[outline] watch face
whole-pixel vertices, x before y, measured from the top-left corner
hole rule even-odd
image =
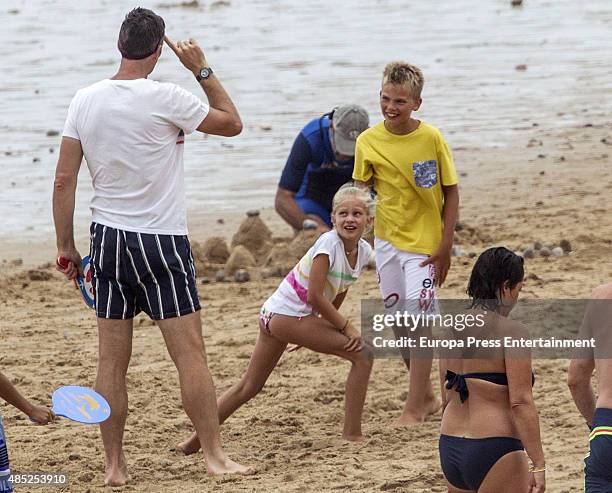
[[[202,68],[200,72],[200,76],[205,79],[209,77],[211,72],[208,68]]]

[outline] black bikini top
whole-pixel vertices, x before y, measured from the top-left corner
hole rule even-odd
[[[499,385],[508,385],[508,379],[506,373],[496,372],[488,372],[474,373],[458,374],[450,370],[447,370],[446,375],[446,383],[445,388],[448,390],[453,389],[459,393],[461,402],[465,402],[469,396],[469,391],[467,385],[466,379],[469,378],[484,380]],[[535,382],[535,377],[532,372],[532,387]]]

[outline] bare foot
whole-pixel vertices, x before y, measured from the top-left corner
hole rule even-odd
[[[356,435],[343,434],[343,438],[348,441],[355,442],[361,442],[365,441],[365,437],[362,434]]]
[[[240,464],[226,457],[224,460],[219,461],[207,460],[206,465],[207,473],[212,476],[216,476],[228,474],[248,475],[252,475],[256,473],[254,469]]]
[[[415,410],[411,409],[406,406],[402,414],[392,425],[396,427],[402,427],[413,426],[424,422],[427,416],[437,413],[441,407],[441,400],[435,397],[426,400],[424,406],[424,410]]]
[[[423,423],[424,419],[423,415],[419,413],[414,413],[410,411],[404,410],[401,416],[394,421],[392,425],[394,427],[408,427]]]
[[[437,414],[440,410],[442,407],[442,400],[436,397],[432,398],[427,400],[427,405],[425,418],[429,415]]]
[[[195,433],[185,441],[179,443],[176,447],[176,450],[186,455],[190,455],[195,453],[200,450],[200,443],[196,433]]]
[[[105,486],[114,487],[124,486],[130,479],[127,469],[127,465],[123,464],[117,466],[111,467],[107,466],[106,469],[104,482]]]

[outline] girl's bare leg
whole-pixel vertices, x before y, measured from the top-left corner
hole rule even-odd
[[[240,407],[258,394],[265,384],[270,374],[277,364],[285,349],[287,344],[271,336],[261,329],[247,369],[241,380],[225,392],[217,401],[219,423],[221,424]],[[200,443],[197,434],[193,433],[188,439],[178,444],[176,448],[187,455],[197,452],[200,448]]]
[[[344,438],[353,441],[363,440],[361,429],[361,420],[368,384],[373,362],[373,354],[371,349],[364,345],[360,351],[350,352],[343,349],[348,339],[324,319],[313,316],[302,317],[301,319],[282,315],[275,315],[269,324],[272,335],[280,341],[299,345],[317,352],[336,355],[351,361],[351,369],[348,376],[345,389],[345,419],[343,433]]]

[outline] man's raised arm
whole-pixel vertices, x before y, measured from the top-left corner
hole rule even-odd
[[[206,79],[202,78],[199,82],[207,97],[210,107],[208,114],[197,128],[197,130],[204,133],[229,137],[240,134],[243,127],[239,114],[231,99],[215,75],[211,73]],[[202,69],[209,67],[204,54],[202,50],[194,39],[175,43],[164,35],[164,40],[177,56],[183,65],[197,77]]]

